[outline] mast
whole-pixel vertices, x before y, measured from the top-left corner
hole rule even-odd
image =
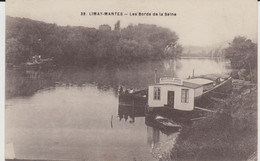
[[[157,82],[157,69],[155,69],[155,80],[154,80],[156,84]]]

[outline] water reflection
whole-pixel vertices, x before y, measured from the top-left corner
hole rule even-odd
[[[180,68],[176,70],[176,75],[180,78],[186,78],[193,75],[193,69],[194,71],[195,76],[209,74],[213,74],[211,73],[218,74],[225,74],[230,73],[230,63],[228,60],[222,59],[181,59],[180,62]]]
[[[135,122],[135,117],[144,117],[145,113],[145,106],[147,103],[148,97],[147,99],[148,90],[142,90],[131,93],[126,92],[122,92],[122,90],[121,89],[118,98],[119,103],[118,104],[118,114],[120,122],[124,117],[125,121],[129,120],[128,119],[129,116],[131,120],[128,122],[133,123]]]
[[[178,64],[179,60],[174,59],[170,59],[172,60],[164,61],[164,76],[170,76],[177,77],[176,72],[177,68],[179,68],[179,66],[177,66],[177,62]]]
[[[160,140],[160,133],[159,129],[153,127],[147,126],[147,144],[151,146],[153,148],[155,144],[159,142]]]
[[[138,107],[126,105],[121,105],[120,106],[120,102],[118,106],[118,112],[119,120],[120,122],[123,118],[126,122],[127,121],[129,117],[129,120],[130,118],[129,123],[133,123],[135,122],[135,118],[138,117],[142,117],[146,116],[144,114],[144,107]],[[122,101],[121,103],[122,104]]]
[[[74,85],[81,86],[87,83],[95,85],[101,90],[105,91],[113,87],[113,89],[115,96],[118,94],[118,87],[121,85],[127,88],[142,89],[147,88],[148,85],[154,83],[154,72],[156,68],[158,77],[158,79],[163,76],[173,76],[182,78],[186,78],[192,74],[193,68],[195,71],[195,75],[207,74],[212,72],[217,73],[224,73],[228,72],[228,62],[224,61],[217,60],[211,59],[181,59],[179,60],[151,61],[144,63],[133,64],[123,67],[109,67],[111,68],[103,67],[79,68],[74,67],[66,68],[62,68],[50,70],[36,69],[28,69],[25,71],[19,71],[7,70],[6,75],[6,94],[7,98],[19,95],[23,96],[26,95],[31,95],[39,89],[47,88],[54,86],[58,84],[70,84]]]
[[[119,105],[118,113],[119,119],[120,122],[124,117],[124,120],[127,121],[130,116],[131,121],[130,119],[129,123],[134,123],[135,121],[135,114],[134,110],[136,109],[132,108],[131,108],[124,106],[120,105],[122,106]]]
[[[118,86],[124,86],[125,88],[144,89],[150,84],[154,83],[154,69],[157,69],[158,78],[165,75],[170,75],[178,77],[190,74],[189,69],[195,68],[195,72],[199,74],[204,72],[206,68],[211,68],[211,71],[207,70],[205,72],[212,72],[212,68],[219,72],[226,72],[225,62],[217,62],[213,60],[206,60],[200,61],[194,60],[168,60],[166,61],[153,61],[140,64],[134,64],[124,67],[114,67],[108,68],[104,67],[80,68],[63,68],[52,70],[30,70],[18,71],[8,70],[6,73],[6,93],[8,98],[6,102],[9,108],[6,108],[6,136],[6,141],[14,143],[14,148],[18,158],[45,158],[47,157],[55,159],[73,159],[102,160],[105,155],[109,154],[118,160],[129,160],[135,156],[138,160],[151,160],[150,148],[160,141],[166,139],[173,131],[169,132],[154,126],[151,121],[147,121],[144,115],[144,106],[141,106],[143,100],[148,98],[142,97],[133,107],[126,103],[119,102],[118,93]],[[119,116],[118,121],[113,121],[113,116]],[[26,96],[30,97],[14,97],[17,96]],[[111,129],[111,121],[114,125]]]
[[[143,122],[144,127],[146,127],[147,131],[147,145],[152,148],[159,142],[163,140],[166,140],[167,136],[171,135],[172,134],[178,131],[169,130],[165,129],[161,129],[152,122],[156,120],[147,119],[147,118],[144,111],[145,107],[143,106],[132,106],[126,98],[123,99],[119,97],[118,110],[119,122],[123,120],[125,121],[123,122],[129,122],[130,124],[134,124],[136,119],[143,118],[145,118]]]
[[[29,78],[33,80],[40,79],[41,77],[41,75],[40,70],[28,69],[27,68],[26,73],[29,77]]]

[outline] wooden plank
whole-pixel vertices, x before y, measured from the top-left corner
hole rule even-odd
[[[205,117],[198,117],[200,118],[195,118],[191,119],[191,121],[195,121],[207,118]]]
[[[119,103],[120,106],[135,106],[133,104],[129,104]]]
[[[194,108],[200,110],[210,112],[216,113],[218,111],[215,111],[211,110],[198,107],[195,106]]]

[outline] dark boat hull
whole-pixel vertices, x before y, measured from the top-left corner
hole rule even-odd
[[[233,88],[232,85],[232,78],[230,77],[218,85],[216,86],[211,90],[207,91],[202,94],[202,96],[196,97],[194,101],[194,105],[198,107],[204,107],[204,108],[209,106],[212,102],[211,98],[223,98],[227,96],[231,93]]]
[[[132,120],[129,122],[133,122],[136,120],[133,118],[138,117],[144,117],[145,115],[145,106],[147,103],[147,90],[142,90],[130,94],[128,93],[123,93],[119,94],[119,95],[118,113],[120,120],[124,118],[126,120],[127,120],[129,116]]]
[[[146,115],[145,120],[145,124],[148,126],[155,128],[159,130],[163,133],[167,135],[169,135],[173,133],[177,132],[182,128],[178,127],[172,127],[166,126],[158,121],[159,120],[156,120],[154,115]]]
[[[202,117],[205,115],[205,111],[203,111],[195,109],[191,111],[185,111],[173,109],[171,108],[163,107],[161,108],[154,108],[147,112],[146,110],[146,116],[153,115],[160,115],[173,120],[176,121],[186,124],[187,122],[187,125],[190,121],[190,120]],[[149,108],[148,106],[147,108]]]
[[[145,90],[141,90],[130,94],[119,94],[119,104],[122,105],[127,106],[142,107],[144,108],[148,101],[148,91],[146,88]]]

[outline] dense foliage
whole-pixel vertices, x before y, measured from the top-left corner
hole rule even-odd
[[[172,160],[181,161],[193,160],[196,161],[244,161],[248,159],[253,153],[257,151],[257,89],[252,90],[251,88],[251,93],[243,94],[235,94],[231,95],[223,101],[218,103],[213,106],[213,109],[218,109],[218,113],[208,113],[207,118],[193,123],[192,126],[184,128],[177,139],[175,146],[172,152]]]
[[[251,80],[254,79],[256,82],[256,77],[257,71],[256,73],[257,65],[257,44],[252,42],[252,40],[248,39],[245,37],[238,36],[233,39],[233,40],[229,45],[229,47],[225,49],[225,57],[229,59],[231,63],[231,67],[234,69],[239,69],[237,70],[244,69],[245,71],[245,75],[252,77]]]
[[[125,63],[130,63],[133,61],[142,61],[152,59],[160,59],[168,57],[174,57],[179,56],[182,51],[182,47],[177,44],[178,38],[176,33],[164,28],[158,27],[154,25],[140,24],[134,26],[130,24],[127,28],[120,29],[120,24],[119,20],[115,26],[115,30],[111,30],[110,25],[100,25],[99,29],[83,27],[59,26],[55,24],[48,24],[43,22],[22,18],[15,18],[7,16],[6,21],[6,60],[8,64],[18,65],[26,62],[34,55],[40,55],[44,58],[49,58],[53,57],[56,64],[59,65],[86,65],[111,62],[120,64]]]

